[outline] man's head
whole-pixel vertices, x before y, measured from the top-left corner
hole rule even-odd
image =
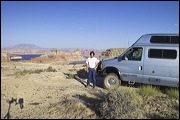
[[[95,55],[94,51],[91,51],[90,53],[90,57],[93,58]]]

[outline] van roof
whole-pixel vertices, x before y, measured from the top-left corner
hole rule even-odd
[[[132,46],[136,46],[134,45],[139,46],[178,46],[179,48],[179,34],[170,34],[162,33],[160,34],[156,33],[154,34],[146,34],[141,36]],[[172,41],[174,42],[171,42]]]

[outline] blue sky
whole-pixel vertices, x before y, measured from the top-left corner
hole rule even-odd
[[[1,1],[1,48],[15,45],[24,43],[29,44],[33,44],[43,48],[79,48],[96,49],[119,48],[126,48],[133,44],[141,35],[151,33],[179,33],[179,1],[112,1]]]

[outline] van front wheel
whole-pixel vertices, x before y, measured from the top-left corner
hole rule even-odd
[[[104,79],[103,84],[104,88],[109,89],[119,87],[121,84],[121,82],[116,74],[112,73],[110,73],[106,75]]]

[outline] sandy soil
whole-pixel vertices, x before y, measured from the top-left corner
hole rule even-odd
[[[1,119],[31,119],[47,119],[78,118],[98,118],[97,113],[96,114],[98,108],[97,104],[102,101],[101,99],[107,91],[101,87],[102,78],[97,77],[97,86],[94,90],[92,87],[88,88],[84,88],[87,80],[86,74],[82,74],[80,77],[77,75],[77,71],[83,69],[83,65],[55,65],[47,64],[25,63],[9,63],[3,62],[5,63],[1,63]],[[28,73],[24,75],[17,74],[25,70],[29,70],[31,71],[39,69],[46,69],[50,66],[58,71],[56,72],[51,72],[31,73],[33,74]]]

